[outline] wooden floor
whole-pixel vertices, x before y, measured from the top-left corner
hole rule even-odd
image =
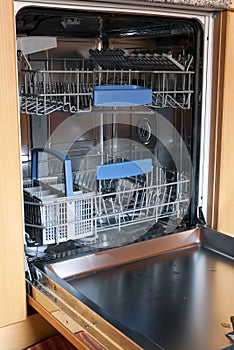
[[[34,315],[28,316],[26,320],[9,326],[0,328],[0,350],[20,350],[25,349],[37,343],[54,335],[57,335],[58,333],[55,329],[38,314],[32,314]]]

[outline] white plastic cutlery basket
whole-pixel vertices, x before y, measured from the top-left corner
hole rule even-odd
[[[24,182],[24,209],[26,232],[29,233],[31,238],[40,244],[51,244],[63,242],[70,240],[74,240],[93,235],[94,227],[93,222],[93,193],[88,193],[84,194],[80,191],[73,190],[71,164],[70,159],[53,150],[43,149],[34,149],[32,153],[32,180]],[[60,177],[48,177],[37,181],[38,173],[38,152],[47,152],[57,157],[63,161],[64,175],[65,182],[61,183]]]

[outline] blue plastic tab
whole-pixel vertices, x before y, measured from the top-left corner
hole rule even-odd
[[[116,179],[122,178],[126,178],[131,176],[135,176],[151,172],[152,168],[152,159],[141,159],[143,160],[138,160],[122,162],[117,163],[105,164],[97,167],[97,180]]]
[[[59,152],[55,150],[46,148],[34,148],[36,149],[32,149],[32,156],[31,175],[32,181],[39,178],[38,177],[38,153],[44,153],[42,152],[48,153],[56,157],[63,162],[64,175],[65,187],[65,195],[69,197],[69,196],[73,196],[73,185],[72,166],[71,161],[70,159]]]
[[[135,85],[103,85],[94,87],[94,106],[108,106],[113,107],[136,106],[148,104],[152,104],[152,90],[147,88]]]

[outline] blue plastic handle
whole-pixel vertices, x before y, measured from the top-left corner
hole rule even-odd
[[[136,85],[102,85],[94,87],[94,106],[110,106],[112,107],[137,106],[141,105],[152,104],[152,89],[151,89]]]
[[[68,196],[73,196],[73,185],[72,168],[71,161],[70,159],[59,152],[55,150],[46,148],[34,148],[36,149],[32,149],[32,158],[31,175],[32,181],[38,179],[38,153],[41,152],[45,152],[50,154],[54,156],[63,162],[64,177],[65,185],[65,195]]]
[[[122,162],[119,162],[107,164],[102,165],[97,167],[97,180],[117,179],[122,178],[126,178],[131,176],[135,176],[151,172],[152,168],[152,159],[141,159],[143,160],[138,160]]]

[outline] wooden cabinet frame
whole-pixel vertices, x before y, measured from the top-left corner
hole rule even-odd
[[[234,236],[234,210],[233,206],[234,200],[234,125],[234,114],[233,110],[234,96],[234,42],[234,8],[227,12],[227,24],[225,50],[225,66],[224,73],[223,94],[222,117],[222,129],[219,130],[220,146],[221,151],[220,153],[219,176],[218,192],[219,196],[217,202],[217,228],[219,231],[226,232]]]
[[[24,270],[24,261],[23,218],[21,177],[20,156],[20,148],[18,108],[17,78],[16,55],[16,46],[14,22],[13,0],[1,0],[0,11],[0,119],[0,214],[1,219],[0,246],[0,283],[1,287],[0,292],[0,327],[21,321],[26,318],[26,300]]]

